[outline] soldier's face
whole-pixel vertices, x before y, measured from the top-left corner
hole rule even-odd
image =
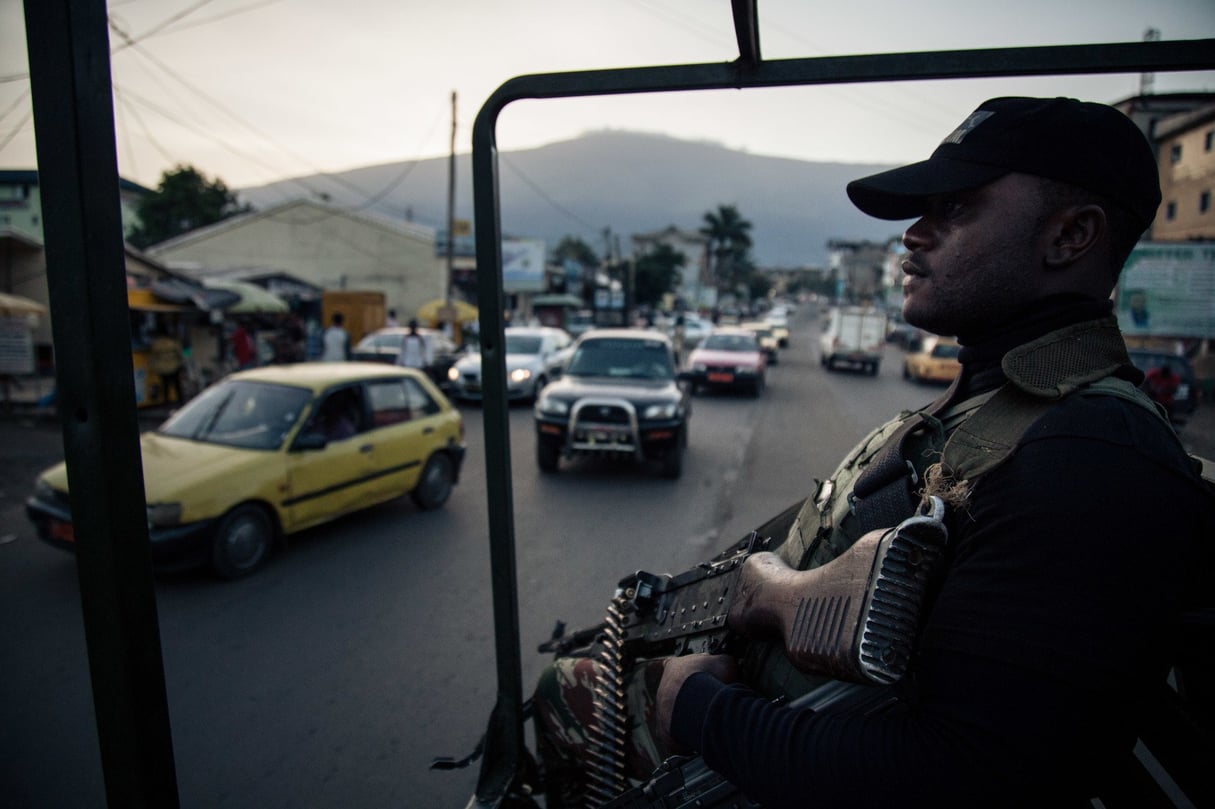
[[[1005,322],[1012,314],[1041,295],[1043,209],[1038,179],[1027,175],[1009,174],[980,188],[931,199],[929,210],[904,233],[903,240],[908,252],[903,263],[904,318],[908,322],[933,333],[962,337],[979,335]]]

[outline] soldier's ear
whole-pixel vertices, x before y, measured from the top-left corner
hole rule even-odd
[[[1079,205],[1058,209],[1048,220],[1046,233],[1048,240],[1043,258],[1045,266],[1049,269],[1061,269],[1071,265],[1094,250],[1104,235],[1107,225],[1104,210],[1099,205]]]

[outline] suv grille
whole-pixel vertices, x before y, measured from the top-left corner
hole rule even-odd
[[[578,414],[579,424],[592,423],[629,425],[630,421],[629,413],[621,406],[605,404],[601,405],[591,405],[584,408]]]

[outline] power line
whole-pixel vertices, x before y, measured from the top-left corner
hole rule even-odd
[[[588,232],[598,233],[600,228],[587,222],[551,197],[536,183],[529,178],[503,154],[499,153],[498,158],[500,163],[506,166],[521,180],[527,185],[543,200],[564,216],[577,223]]]
[[[378,193],[371,196],[362,203],[351,208],[352,211],[360,211],[371,207],[385,198],[401,184],[414,170],[421,161],[415,160],[404,164],[395,177]],[[419,151],[422,143],[426,142],[434,131],[442,117],[443,109],[440,107],[428,130],[421,140],[415,152]]]
[[[208,103],[227,118],[260,138],[288,157],[306,166],[316,174],[323,176],[360,196],[366,195],[366,190],[358,187],[340,175],[332,174],[314,165],[306,158],[293,152],[286,146],[240,117],[200,88],[194,85],[151,54],[143,47],[130,40],[134,51],[151,62],[170,78],[174,80]],[[122,36],[129,39],[125,33],[111,23],[112,27]]]
[[[111,48],[111,55],[135,44],[135,42],[155,35],[179,20],[191,14],[195,11],[204,6],[209,4],[212,0],[201,0],[192,6],[185,9],[171,16],[152,28],[140,35],[137,39],[133,39],[115,48]],[[110,20],[114,21],[114,14],[112,12],[109,16]]]
[[[200,133],[199,129],[149,100],[116,85],[114,89],[116,94],[142,105],[169,121],[189,130],[194,134],[201,134],[227,151],[273,172],[274,167],[261,160],[253,154],[249,153],[203,129]],[[167,162],[180,162],[166,150],[149,135],[149,139],[165,158]],[[287,181],[300,185],[307,193],[315,195],[320,193],[299,178],[291,178]],[[145,132],[149,131],[145,126]]]
[[[257,2],[233,9],[171,28],[166,28],[158,33],[171,34],[208,24],[252,11],[273,4],[284,2],[286,0],[262,0],[261,2]],[[146,38],[146,34],[140,38]]]
[[[720,27],[707,25],[700,18],[681,13],[647,0],[631,0],[632,4],[639,7],[644,11],[654,16],[663,17],[668,21],[674,23],[689,33],[715,46],[722,46],[731,47],[734,42],[733,36],[724,37],[721,32]]]
[[[130,100],[128,100],[126,92],[115,86],[114,93],[116,98],[120,103],[120,107],[128,111],[140,127],[147,139],[168,163],[174,163],[175,159],[170,152],[166,149],[154,138],[149,129]],[[133,160],[133,149],[128,142],[128,147],[132,152]],[[147,103],[137,98],[140,102]]]
[[[901,97],[915,96],[914,106],[902,106],[901,122],[914,126],[927,133],[939,132],[940,122],[921,115],[920,111],[923,107],[932,106],[945,113],[954,114],[956,111],[941,104],[934,99],[924,94],[916,94],[903,90]],[[854,86],[846,90],[835,86],[821,85],[816,87],[851,105],[873,112],[888,114],[891,108],[899,105],[886,101],[871,101],[869,97],[874,89],[872,85]],[[807,38],[800,32],[774,21],[771,15],[763,15],[760,23],[766,29],[772,29],[808,48],[812,54],[824,55],[829,49]]]
[[[0,143],[0,150],[9,144],[19,132],[23,130],[32,117],[32,111],[28,111],[25,115],[9,133],[4,138]]]
[[[123,137],[133,165],[135,161],[135,152],[130,140],[130,127],[126,126],[124,117],[127,106],[115,91],[114,95],[115,99],[114,110],[116,134],[121,131]],[[135,165],[136,174],[139,168]]]

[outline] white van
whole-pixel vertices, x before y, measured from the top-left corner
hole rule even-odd
[[[880,366],[886,333],[886,314],[873,308],[857,307],[831,308],[825,329],[820,338],[820,364],[831,371],[839,364],[855,365],[871,375],[877,375]]]

